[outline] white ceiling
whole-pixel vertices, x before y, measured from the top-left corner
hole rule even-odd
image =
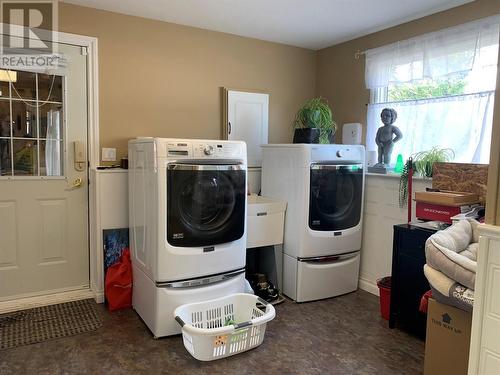
[[[313,49],[320,49],[431,14],[473,1],[474,0],[62,0],[70,3],[179,24],[302,47]]]

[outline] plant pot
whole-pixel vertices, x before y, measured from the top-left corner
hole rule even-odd
[[[320,130],[317,128],[296,128],[294,132],[293,143],[298,143],[315,144],[319,143]]]

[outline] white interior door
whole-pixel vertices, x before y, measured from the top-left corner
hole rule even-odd
[[[0,301],[89,287],[88,218],[87,124],[87,62],[80,46],[58,44],[58,52],[66,57],[67,65],[64,75],[56,75],[19,71],[9,74],[9,79],[0,81],[0,297]],[[78,156],[75,161],[75,141]]]
[[[227,138],[230,140],[238,140],[245,141],[247,145],[247,149],[248,167],[261,167],[261,144],[268,144],[268,126],[269,94],[237,91],[228,90],[228,95],[227,118],[228,122],[227,127]]]

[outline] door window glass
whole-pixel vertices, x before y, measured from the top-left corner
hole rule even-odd
[[[63,112],[62,103],[46,103],[39,108],[40,124],[40,139],[53,139],[62,140],[62,131],[61,127],[62,123],[62,114]]]
[[[0,99],[0,137],[5,137],[9,138],[10,136],[10,101],[8,100]]]
[[[63,109],[63,88],[64,80],[61,76],[19,71],[8,71],[0,69],[0,176],[6,177],[27,176],[64,176],[63,163],[64,158]]]
[[[61,169],[62,167],[62,162],[61,158],[62,152],[62,141],[58,140],[40,140],[40,154],[40,176],[60,176],[63,174]]]
[[[36,73],[29,72],[17,71],[15,77],[9,71],[8,76],[11,83],[12,91],[12,98],[16,100],[20,100],[24,99],[29,100],[37,100],[37,94]]]
[[[3,78],[1,73],[0,71],[0,97],[2,98],[6,98],[8,99],[10,95],[9,92],[9,82],[7,81],[1,80]],[[7,77],[8,80],[8,77],[5,73],[3,76]]]
[[[45,101],[61,103],[63,94],[62,81],[62,76],[42,74],[38,74],[38,99],[45,102]]]
[[[14,176],[31,176],[38,175],[38,157],[37,142],[33,140],[27,140],[13,139]]]
[[[12,127],[13,137],[18,138],[37,138],[38,134],[37,129],[37,115],[36,117],[37,110],[36,105],[28,102],[20,101],[12,101],[12,113],[11,117],[12,121]]]
[[[11,176],[12,174],[11,151],[11,143],[9,139],[0,139],[0,176]]]

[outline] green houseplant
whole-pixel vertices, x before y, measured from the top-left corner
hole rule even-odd
[[[318,97],[320,98],[313,98],[305,102],[296,115],[293,124],[295,128],[293,143],[319,143],[326,144],[330,143],[336,131],[337,126],[333,118],[331,109],[324,98]]]
[[[448,162],[454,159],[455,155],[454,151],[449,148],[440,148],[435,146],[429,150],[416,153],[411,156],[413,170],[419,175],[423,177],[432,178],[433,168],[433,164],[437,162]],[[408,200],[408,185],[409,161],[407,161],[401,174],[399,185],[399,205],[401,208],[406,207]]]

